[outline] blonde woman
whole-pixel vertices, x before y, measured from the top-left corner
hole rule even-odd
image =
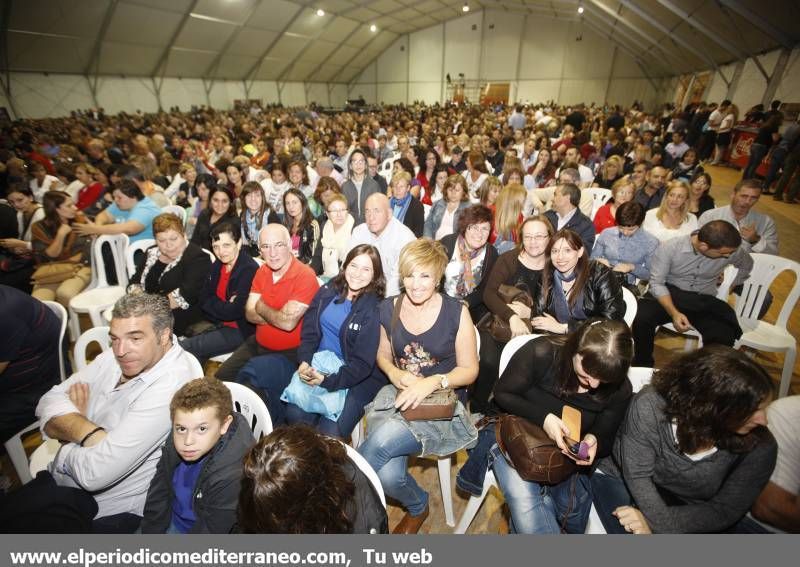
[[[614,155],[606,160],[602,165],[600,174],[596,176],[592,185],[594,187],[598,187],[612,189],[614,184],[623,177],[624,162],[620,156]]]
[[[696,216],[689,212],[690,190],[688,183],[681,181],[674,181],[670,183],[659,207],[648,211],[642,224],[642,228],[657,238],[661,243],[672,238],[689,234],[699,228]]]
[[[348,205],[346,197],[340,193],[335,193],[327,203],[327,220],[323,226],[320,244],[322,248],[321,257],[323,278],[332,278],[339,274],[340,268],[346,257],[348,250],[348,245],[354,224],[354,220],[348,211]]]
[[[618,208],[621,204],[632,200],[635,193],[635,184],[629,176],[624,176],[616,181],[611,188],[612,193],[612,197],[609,201],[599,208],[593,220],[595,228],[596,234],[600,234],[605,229],[616,225],[615,215]]]
[[[499,255],[515,247],[519,240],[519,227],[523,219],[522,211],[528,194],[521,184],[512,184],[503,188],[498,195],[495,205],[494,228],[496,237],[493,243]]]

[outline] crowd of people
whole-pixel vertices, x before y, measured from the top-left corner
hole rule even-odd
[[[459,488],[480,496],[486,471],[492,469],[509,508],[514,533],[583,533],[593,502],[608,533],[798,531],[800,520],[800,465],[796,438],[800,396],[772,402],[774,386],[763,368],[733,348],[742,333],[735,312],[716,292],[726,267],[738,268],[732,289],[740,289],[753,268],[751,253],[778,254],[776,223],[753,207],[776,179],[776,196],[790,202],[800,186],[798,124],[782,129],[779,107],[763,113],[759,144],[727,207],[715,207],[707,164],[723,161],[736,116],[728,101],[649,113],[634,107],[416,105],[378,108],[360,113],[274,107],[107,116],[98,109],[59,119],[18,121],[3,129],[0,160],[0,315],[12,322],[11,338],[0,348],[0,427],[4,440],[38,419],[43,434],[64,444],[46,472],[4,498],[15,516],[0,518],[0,530],[178,533],[387,533],[387,515],[375,489],[338,440],[361,439],[358,451],[377,474],[386,495],[406,511],[393,533],[418,533],[429,514],[429,497],[408,469],[409,456],[446,456],[466,448],[470,456],[456,478]],[[109,322],[111,348],[61,384],[58,377],[58,326],[40,300],[69,304],[92,281],[92,241],[99,235],[126,235],[129,243],[147,241]],[[499,415],[517,415],[540,427],[575,467],[565,480],[551,484],[524,479],[495,440]],[[632,366],[653,367],[655,334],[664,323],[700,332],[705,347],[660,364],[651,384],[634,393],[627,373]],[[222,381],[241,383],[262,396],[276,429],[255,440]],[[534,334],[501,371],[500,354],[511,338]],[[452,410],[445,418],[424,414],[425,406],[446,395]],[[762,184],[754,172],[772,144],[770,173]],[[561,415],[566,406],[581,414],[579,431],[571,430]],[[627,313],[625,294],[634,295],[636,314]],[[611,195],[600,207],[594,199],[603,189]],[[225,359],[212,373],[210,358]],[[567,438],[586,450],[574,454]]]

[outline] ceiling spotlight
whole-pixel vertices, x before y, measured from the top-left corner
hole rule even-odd
[[[319,9],[316,11],[316,15],[320,17],[324,16],[325,15],[325,11],[323,9]]]
[[[467,12],[469,12],[470,8],[467,2],[465,2],[462,7],[462,11],[466,13]]]
[[[377,31],[377,26],[375,24],[371,24],[369,28],[372,33],[373,31],[373,33]]]
[[[584,12],[584,10],[583,6],[578,6],[577,10],[578,14],[583,14]]]

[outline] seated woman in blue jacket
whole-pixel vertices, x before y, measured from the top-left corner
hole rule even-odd
[[[213,328],[181,341],[181,346],[196,357],[203,365],[208,358],[232,352],[241,345],[243,341],[255,332],[255,328],[245,317],[245,306],[254,276],[259,266],[254,259],[247,254],[240,254],[242,246],[240,223],[232,221],[218,224],[211,231],[210,236],[213,251],[217,259],[212,265],[200,292],[199,305],[206,319],[213,324]]]
[[[258,358],[269,359],[270,377],[260,377],[258,386],[266,390],[273,424],[288,423],[306,423],[315,427],[320,433],[346,439],[364,414],[364,408],[388,381],[376,364],[376,358],[380,334],[378,306],[384,295],[385,283],[379,252],[374,246],[364,244],[356,246],[348,254],[343,264],[341,272],[317,292],[304,316],[298,356],[299,368],[293,368],[282,355],[268,355]],[[344,405],[335,421],[321,414],[305,411],[293,403],[277,402],[291,380],[294,369],[301,381],[311,386],[318,386],[330,392],[347,389]],[[314,366],[314,354],[326,351],[334,353],[343,364],[334,372],[324,373]],[[263,361],[258,367],[265,368]]]

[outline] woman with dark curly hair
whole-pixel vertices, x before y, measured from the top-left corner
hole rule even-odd
[[[388,533],[388,522],[385,508],[370,481],[348,457],[344,445],[337,440],[317,434],[313,429],[302,425],[285,428],[279,428],[260,440],[245,457],[238,512],[239,529],[245,533],[325,534]]]
[[[600,462],[592,481],[595,506],[608,533],[712,533],[735,529],[769,480],[776,461],[777,445],[767,427],[765,410],[772,396],[773,383],[764,369],[741,352],[714,344],[684,355],[656,373],[650,386],[646,386],[634,398],[615,441],[612,454]]]

